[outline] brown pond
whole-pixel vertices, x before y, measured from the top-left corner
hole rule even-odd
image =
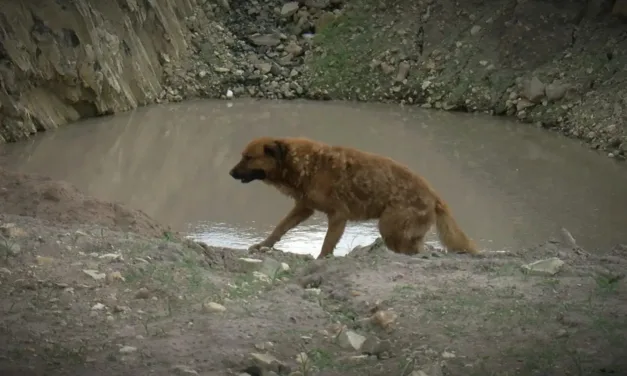
[[[292,201],[261,183],[241,184],[228,176],[228,170],[238,159],[242,147],[254,136],[306,136],[331,143],[347,145],[386,155],[406,164],[427,178],[450,204],[462,227],[485,249],[496,250],[533,245],[559,234],[559,229],[564,226],[587,248],[601,248],[627,241],[627,168],[573,141],[528,125],[523,125],[496,117],[451,113],[388,105],[293,101],[287,102],[238,100],[234,101],[196,101],[167,105],[155,105],[119,115],[88,120],[39,135],[28,142],[5,145],[7,167],[24,172],[35,172],[71,182],[85,192],[106,200],[116,200],[143,210],[153,217],[212,245],[245,247],[264,238],[290,207]],[[317,254],[326,230],[326,217],[318,215],[288,234],[276,247],[287,251]],[[348,228],[336,251],[340,255],[355,246],[372,241],[377,235],[375,223],[355,223]]]

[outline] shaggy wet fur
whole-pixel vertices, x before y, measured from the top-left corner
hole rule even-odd
[[[379,232],[387,247],[394,252],[406,254],[416,254],[423,250],[425,235],[435,223],[441,243],[449,250],[474,254],[478,252],[474,244],[459,227],[444,200],[440,198],[425,180],[405,166],[389,158],[346,147],[334,146],[303,138],[273,138],[265,137],[252,140],[243,150],[241,160],[229,171],[232,177],[244,183],[260,180],[294,199],[295,205],[265,240],[250,248],[272,247],[290,230],[312,216],[315,211],[326,213],[328,220],[328,229],[318,258],[324,258],[332,253],[343,234],[348,221],[379,220]]]

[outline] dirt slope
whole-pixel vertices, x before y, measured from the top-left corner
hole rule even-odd
[[[396,255],[376,244],[354,250],[348,257],[321,261],[277,251],[250,255],[240,250],[220,249],[187,242],[116,232],[96,225],[43,222],[30,217],[3,214],[0,223],[0,372],[4,375],[300,375],[353,376],[372,375],[588,375],[625,374],[627,367],[624,356],[627,350],[627,285],[623,277],[627,265],[626,246],[591,256],[554,241],[514,254],[493,253],[480,258],[434,253],[421,258]],[[554,275],[522,272],[521,265],[545,259]]]
[[[0,216],[5,214],[32,217],[57,225],[75,224],[83,224],[87,223],[121,231],[127,231],[149,236],[161,237],[170,231],[168,227],[160,225],[141,211],[130,209],[118,203],[109,203],[85,195],[68,183],[33,174],[23,174],[9,171],[0,167]]]

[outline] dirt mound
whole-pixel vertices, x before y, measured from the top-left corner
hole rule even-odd
[[[54,180],[40,175],[16,173],[0,168],[0,213],[32,217],[51,222],[57,225],[82,224],[90,224],[102,226],[113,230],[126,231],[149,236],[164,236],[170,229],[160,225],[141,211],[127,208],[117,203],[109,203],[85,195],[68,183]]]

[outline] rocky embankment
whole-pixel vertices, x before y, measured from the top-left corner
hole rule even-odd
[[[86,0],[49,2],[44,6],[27,0],[20,5],[4,0],[0,1],[0,140],[14,141],[80,118],[118,112],[153,102],[178,101],[193,97],[225,98],[229,97],[339,99],[397,102],[447,110],[478,111],[510,116],[575,137],[619,160],[627,154],[627,27],[627,0],[566,1],[501,0],[488,2],[448,1],[303,0],[299,1],[159,0],[144,2],[125,0],[102,3]]]

